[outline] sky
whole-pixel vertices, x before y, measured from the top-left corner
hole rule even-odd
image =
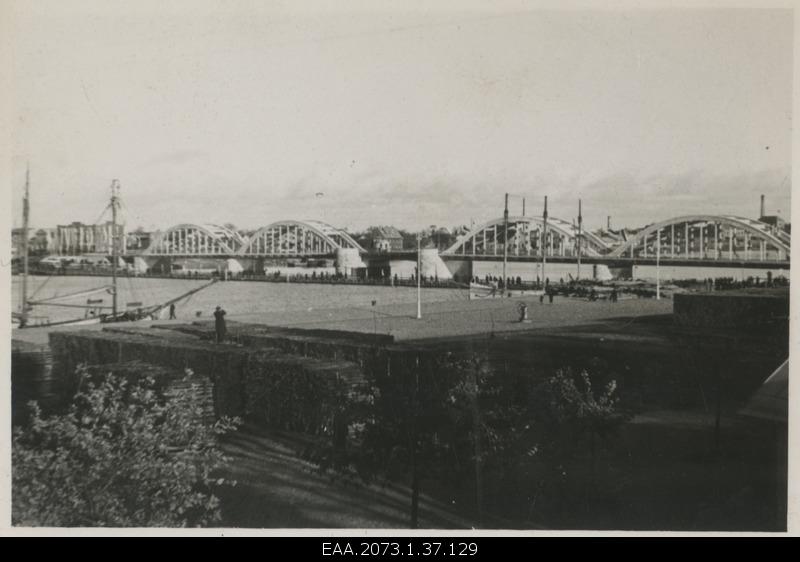
[[[571,221],[582,198],[584,225],[636,227],[678,215],[704,213],[757,217],[760,193],[766,195],[767,212],[790,218],[793,16],[789,10],[707,9],[548,10],[507,3],[481,9],[434,2],[426,5],[375,3],[370,11],[353,3],[346,10],[278,2],[117,2],[6,2],[11,65],[12,213],[18,226],[26,164],[31,170],[31,221],[36,227],[102,219],[112,179],[120,179],[127,227],[164,228],[183,222],[230,224],[253,229],[281,219],[317,219],[351,231],[385,223],[408,229],[476,224],[502,215],[504,193],[510,193],[511,214],[519,214],[524,196],[528,213],[540,213],[547,194],[550,214]]]

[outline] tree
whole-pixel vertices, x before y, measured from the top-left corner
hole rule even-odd
[[[549,411],[554,421],[566,429],[572,435],[568,440],[571,445],[578,445],[581,438],[588,436],[590,440],[592,463],[594,467],[597,454],[597,439],[609,436],[625,421],[626,416],[619,412],[617,407],[619,399],[616,395],[616,381],[611,381],[600,391],[593,391],[591,379],[587,371],[582,370],[576,378],[569,369],[560,369],[548,382],[547,386],[550,405]]]
[[[32,401],[30,424],[14,430],[12,441],[12,479],[13,487],[12,520],[15,525],[51,526],[203,526],[219,521],[221,515],[214,487],[229,483],[218,474],[228,460],[216,446],[216,436],[236,428],[240,420],[224,418],[211,425],[202,422],[203,405],[199,384],[188,369],[180,389],[161,391],[150,376],[131,381],[111,373],[92,382],[85,367],[79,367],[78,373],[85,385],[74,397],[66,413],[45,418],[37,404]]]
[[[529,455],[541,464],[540,483],[544,503],[552,506],[557,513],[574,515],[571,504],[570,492],[578,482],[572,472],[579,473],[578,468],[584,463],[580,459],[588,448],[590,478],[583,483],[585,493],[581,495],[586,507],[597,491],[597,461],[601,445],[619,429],[629,416],[620,410],[616,383],[613,379],[600,389],[594,388],[589,374],[585,369],[576,373],[567,368],[559,370],[542,385],[534,410],[538,412],[532,428],[533,446]]]
[[[467,477],[474,476],[476,505],[481,518],[483,487],[482,468],[487,459],[498,451],[500,446],[495,429],[495,420],[481,403],[492,399],[495,386],[491,367],[480,354],[418,353],[375,355],[367,369],[367,384],[363,391],[366,397],[357,415],[358,439],[357,455],[353,459],[360,474],[367,480],[374,479],[401,481],[408,478],[410,491],[410,527],[417,528],[419,520],[419,498],[421,490],[428,484],[449,487]]]
[[[367,370],[367,384],[363,390],[366,397],[357,419],[359,451],[354,461],[358,471],[366,480],[377,479],[388,481],[410,478],[410,527],[417,528],[419,519],[419,496],[424,480],[434,479],[445,463],[441,460],[447,449],[442,437],[451,425],[450,411],[447,406],[455,372],[445,368],[429,354],[417,353],[404,356],[400,354],[374,355]]]

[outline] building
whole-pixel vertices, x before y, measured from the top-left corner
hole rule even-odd
[[[789,224],[781,217],[776,215],[770,216],[761,216],[759,220],[761,222],[770,225],[775,231],[782,230],[780,231],[790,232]]]
[[[34,237],[29,240],[29,250],[31,253],[42,254],[50,254],[56,252],[57,242],[57,228],[41,228],[36,230]]]
[[[151,239],[151,233],[142,231],[127,232],[126,241],[126,249],[129,251],[141,251],[146,249],[149,247]]]
[[[25,237],[23,228],[13,228],[11,234],[11,240],[12,258],[22,257],[22,248]],[[30,245],[30,239],[35,231],[31,228],[28,229],[27,237]]]
[[[399,251],[403,249],[403,237],[395,227],[387,226],[382,227],[377,227],[372,238],[371,247],[372,251],[381,252]]]
[[[78,255],[87,253],[104,254],[112,254],[112,222],[108,221],[103,224],[91,225],[75,222],[69,225],[59,225],[56,229],[56,250],[59,255]],[[125,225],[116,224],[116,237],[120,254],[125,254],[125,244],[121,242],[126,238]]]

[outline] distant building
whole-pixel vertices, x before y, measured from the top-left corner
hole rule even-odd
[[[29,248],[32,253],[50,254],[56,252],[57,238],[57,230],[54,228],[41,228],[35,231],[35,236],[29,241]]]
[[[13,228],[12,231],[11,236],[12,258],[21,257],[22,255],[22,248],[25,237],[23,228]],[[27,234],[28,241],[32,237],[35,229],[29,228]]]
[[[761,222],[772,226],[774,230],[782,230],[788,232],[790,232],[789,226],[782,217],[775,215],[770,216],[761,216],[759,220]]]
[[[371,242],[371,248],[373,251],[382,252],[399,251],[403,249],[403,238],[399,231],[394,227],[388,226],[383,227],[379,227],[376,229]]]
[[[616,231],[608,229],[600,229],[593,232],[592,233],[604,242],[610,247],[614,247],[625,242],[625,234],[624,230],[620,231]]]
[[[103,224],[89,225],[74,221],[71,225],[59,225],[56,229],[56,250],[59,255],[78,255],[87,253],[112,254],[112,223],[109,221]],[[126,244],[122,242],[126,239],[125,225],[116,224],[116,237],[120,254],[124,254]]]
[[[127,233],[125,240],[126,240],[126,249],[130,251],[140,251],[146,249],[150,244],[152,236],[150,232],[137,231]]]

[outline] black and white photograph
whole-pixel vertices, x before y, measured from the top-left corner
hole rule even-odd
[[[174,533],[183,528],[293,534],[305,532],[462,534],[462,542],[435,543],[438,555],[480,556],[468,533],[791,533],[797,506],[790,479],[789,400],[795,11],[792,3],[555,2],[154,0],[0,0],[2,162],[4,331],[2,420],[4,534],[103,528]],[[398,543],[383,555],[430,555],[431,543]]]

